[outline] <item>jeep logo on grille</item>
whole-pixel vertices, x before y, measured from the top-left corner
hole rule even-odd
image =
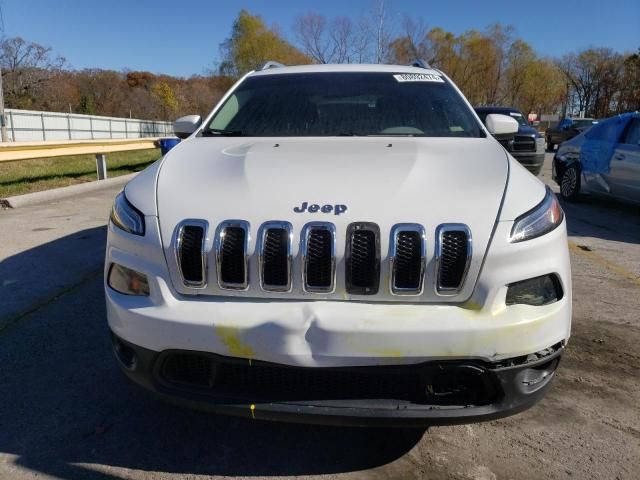
[[[308,202],[302,202],[302,204],[293,208],[293,211],[297,213],[304,213],[306,210],[310,213],[315,213],[319,212],[327,214],[333,213],[335,215],[339,215],[347,211],[347,206],[340,204],[333,205],[327,204],[321,206],[317,204],[308,204]]]

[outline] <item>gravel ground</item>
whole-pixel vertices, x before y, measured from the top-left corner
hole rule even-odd
[[[69,479],[187,479],[212,477],[370,479],[638,479],[640,467],[640,210],[607,201],[591,199],[565,207],[570,230],[574,289],[574,313],[572,338],[550,391],[539,405],[515,417],[482,424],[414,430],[351,429],[270,423],[190,412],[164,405],[128,383],[118,371],[110,353],[99,272],[100,259],[86,259],[86,280],[71,286],[30,313],[14,315],[11,325],[0,332],[0,479],[60,478]],[[88,203],[95,211],[73,234],[65,224],[65,231],[47,243],[31,245],[23,253],[6,247],[0,259],[20,268],[61,249],[65,241],[78,242],[84,229],[91,235],[81,241],[100,242],[105,238],[98,219],[105,218],[110,205],[97,199]],[[21,228],[50,228],[47,216],[17,211],[0,213],[0,232],[10,225],[16,242]],[[58,206],[74,222],[73,205],[67,201]],[[39,284],[22,285],[18,280],[16,289],[41,288]],[[56,275],[53,261],[48,275]],[[542,177],[549,180],[548,167]]]

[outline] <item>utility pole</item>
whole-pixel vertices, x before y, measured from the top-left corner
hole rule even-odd
[[[4,101],[2,79],[2,73],[0,67],[0,134],[2,143],[8,142],[6,117],[4,109]]]
[[[0,136],[2,143],[8,142],[7,127],[6,117],[5,113],[4,104],[3,85],[2,80],[2,72],[0,67]],[[4,21],[2,8],[2,4],[0,2],[0,31],[4,37]]]

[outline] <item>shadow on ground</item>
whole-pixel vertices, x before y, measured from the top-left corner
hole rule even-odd
[[[16,324],[0,333],[0,453],[15,456],[6,463],[0,461],[2,471],[9,465],[65,479],[103,478],[118,479],[130,476],[116,471],[121,468],[150,472],[178,473],[237,476],[323,474],[363,470],[391,462],[409,451],[422,437],[422,430],[383,430],[323,427],[272,423],[193,412],[163,404],[127,381],[118,369],[112,355],[105,313],[101,274],[67,290],[62,296],[20,319]],[[26,251],[24,263],[20,258],[9,259],[16,268],[22,268],[44,252],[54,255],[59,248],[75,248],[82,232],[56,241],[57,245],[43,245],[40,252]],[[98,230],[91,233],[99,238],[105,233]]]
[[[640,207],[620,202],[615,200],[597,196],[588,196],[584,195],[575,202],[566,202],[559,197],[567,218],[567,227],[569,235],[591,237],[626,243],[640,244]]]
[[[101,272],[104,260],[106,236],[106,225],[83,230],[43,244],[7,258],[0,260],[0,330],[34,308],[45,303],[70,287]],[[68,216],[62,216],[61,221],[68,221]],[[34,223],[33,232],[40,230]]]

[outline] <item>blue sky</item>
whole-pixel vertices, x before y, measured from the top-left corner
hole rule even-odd
[[[5,35],[22,37],[51,47],[66,58],[73,68],[94,68],[144,70],[183,76],[203,73],[213,66],[219,55],[218,46],[229,34],[233,20],[242,7],[262,16],[269,25],[277,25],[286,36],[292,37],[290,29],[296,16],[311,10],[329,16],[342,15],[357,18],[373,6],[375,0],[280,0],[263,1],[177,0],[1,0]],[[390,0],[392,8],[398,15],[411,14],[423,18],[429,27],[438,26],[458,34],[469,29],[481,29],[496,21],[515,26],[519,35],[531,44],[541,55],[558,56],[569,51],[590,46],[605,46],[620,51],[636,51],[640,46],[640,0],[519,0]]]

